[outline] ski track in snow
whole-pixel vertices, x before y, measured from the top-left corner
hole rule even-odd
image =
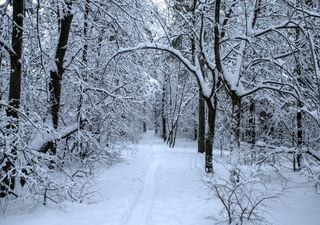
[[[155,185],[156,175],[158,168],[159,164],[159,160],[158,159],[154,161],[153,161],[149,167],[148,171],[145,177],[143,184],[143,189],[139,199],[136,206],[135,206],[128,219],[126,225],[145,225],[146,223],[146,219],[148,218],[151,207],[153,202],[155,191]]]

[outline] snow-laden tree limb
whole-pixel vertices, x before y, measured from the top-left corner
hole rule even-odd
[[[0,105],[8,108],[12,110],[14,110],[20,114],[22,116],[34,127],[38,129],[38,126],[24,113],[18,109],[17,109],[12,106],[11,106],[4,102],[0,101]]]
[[[297,11],[301,12],[309,16],[313,17],[320,18],[320,12],[318,11],[312,11],[308,9],[300,7],[295,4],[291,3],[290,2],[286,0],[281,0],[285,3],[290,7]]]
[[[250,95],[260,90],[272,90],[283,94],[287,94],[293,97],[297,100],[299,101],[301,98],[299,93],[293,85],[286,83],[280,83],[276,81],[268,80],[269,81],[264,81],[259,83],[253,88],[245,91],[241,93],[240,98],[245,97]],[[295,91],[294,92],[284,89],[286,87],[288,87]]]
[[[206,84],[203,77],[200,67],[200,65],[199,61],[196,56],[195,59],[195,65],[193,65],[191,61],[182,55],[180,51],[174,48],[166,46],[162,44],[158,43],[141,43],[135,47],[125,48],[121,48],[107,61],[106,66],[107,67],[111,62],[114,58],[122,54],[128,53],[140,50],[150,49],[153,50],[157,50],[167,52],[171,54],[177,58],[195,77],[201,91],[204,96],[209,98],[211,93],[210,89]]]
[[[75,123],[68,126],[61,128],[60,129],[55,131],[53,130],[49,130],[43,131],[45,130],[38,130],[40,131],[36,133],[29,143],[29,149],[38,151],[49,142],[50,142],[65,138],[66,137],[77,131],[79,127],[79,123]]]
[[[0,47],[5,49],[9,54],[10,55],[15,55],[15,53],[12,47],[9,45],[0,37]]]

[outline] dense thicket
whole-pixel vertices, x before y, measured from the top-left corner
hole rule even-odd
[[[149,41],[147,21],[150,21],[151,4],[146,4],[142,1],[112,1],[108,2],[92,0],[74,1],[65,0],[49,1],[28,1],[16,0],[6,2],[0,6],[0,39],[1,125],[0,142],[1,146],[0,157],[0,197],[12,198],[22,196],[25,192],[37,199],[44,199],[44,203],[49,199],[56,202],[65,197],[74,200],[85,197],[83,191],[89,183],[94,163],[102,162],[108,165],[119,158],[120,143],[125,140],[136,141],[142,129],[143,113],[143,105],[148,100],[151,84],[145,69],[148,60],[143,60],[141,55],[119,58],[116,62],[106,65],[107,59],[122,47],[132,46],[141,42]]]

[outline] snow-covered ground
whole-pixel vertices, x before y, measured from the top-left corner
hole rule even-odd
[[[144,138],[140,143],[132,147],[124,156],[125,160],[109,169],[100,169],[95,189],[97,190],[95,199],[88,203],[64,203],[61,207],[53,206],[32,208],[21,207],[15,210],[8,210],[5,215],[0,215],[0,225],[121,225],[211,225],[215,224],[211,217],[218,217],[221,205],[217,200],[212,199],[212,195],[203,181],[203,160],[196,152],[196,146],[194,142],[183,141],[174,149],[170,149],[150,132]],[[276,225],[318,225],[320,220],[320,195],[316,195],[310,184],[287,183],[287,186],[291,187],[285,196],[278,200],[270,203],[270,223]],[[216,162],[215,164],[217,172],[222,165]],[[275,180],[273,185],[277,185],[278,180]],[[223,163],[223,158],[218,160]]]

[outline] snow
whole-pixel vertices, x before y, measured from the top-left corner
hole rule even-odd
[[[95,194],[85,203],[65,203],[59,206],[55,205],[31,207],[9,207],[4,215],[0,213],[0,225],[61,225],[65,224],[72,225],[206,225],[216,224],[213,218],[218,219],[221,207],[220,202],[213,198],[211,193],[205,183],[206,177],[203,173],[203,157],[196,152],[196,143],[191,141],[179,140],[176,148],[170,149],[158,138],[154,137],[153,132],[148,132],[140,143],[132,146],[123,152],[123,162],[119,163],[108,169],[102,168],[98,170],[97,182],[93,189]],[[308,183],[300,183],[298,174],[291,179],[286,181],[285,186],[290,187],[286,195],[275,201],[269,203],[269,219],[273,225],[317,225],[320,220],[320,195],[316,195],[313,187]],[[214,164],[215,172],[221,176],[225,175],[227,157],[220,156],[218,150],[214,156]],[[270,181],[274,188],[285,185],[282,180],[276,178]]]
[[[315,197],[315,189],[307,185],[303,185],[301,184],[294,187],[290,187],[288,193],[280,200],[274,202],[273,205],[272,216],[271,214],[269,220],[274,222],[271,224],[286,225],[292,225],[297,224],[295,225],[301,224],[300,225],[304,224],[313,225],[319,224],[320,214],[319,216],[320,203],[320,199],[319,195]]]

